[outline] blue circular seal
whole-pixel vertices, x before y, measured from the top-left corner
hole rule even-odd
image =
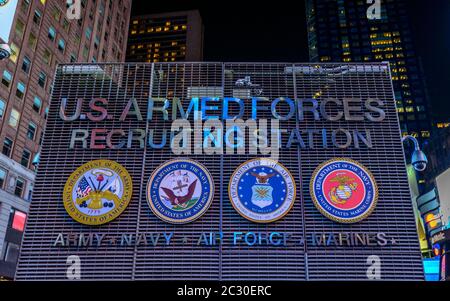
[[[285,167],[276,161],[265,158],[258,158],[246,162],[239,166],[230,178],[229,187],[229,199],[233,206],[240,215],[251,221],[259,223],[268,223],[273,222],[282,218],[289,212],[293,205],[296,197],[296,188],[294,178]]]
[[[152,174],[148,182],[147,189],[147,200],[151,209],[155,215],[164,221],[175,224],[182,224],[191,222],[202,216],[208,209],[212,202],[214,194],[214,184],[211,176],[206,168],[196,161],[185,159],[177,159],[166,162],[155,170]]]
[[[371,172],[361,164],[351,159],[345,158],[335,158],[321,164],[314,172],[310,182],[310,193],[314,204],[321,213],[328,218],[334,221],[342,223],[356,223],[368,217],[376,207],[378,196],[378,188],[375,180]]]

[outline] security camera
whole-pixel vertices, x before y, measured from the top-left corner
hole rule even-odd
[[[426,156],[423,151],[419,150],[416,149],[412,154],[411,163],[416,171],[420,171],[420,172],[425,170],[428,162],[428,160]]]
[[[10,57],[12,52],[11,53],[11,48],[7,45],[9,44],[0,44],[0,60],[6,59]]]

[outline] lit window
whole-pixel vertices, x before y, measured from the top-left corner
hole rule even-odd
[[[21,99],[23,99],[23,98],[25,94],[26,89],[25,85],[21,82],[20,81],[17,85],[16,94],[17,97]]]
[[[7,87],[9,87],[11,83],[12,79],[12,77],[11,73],[5,70],[4,70],[2,78],[2,84],[6,86]]]
[[[28,126],[27,132],[27,136],[30,140],[34,140],[35,139],[36,131],[37,126],[32,122],[30,122]]]
[[[40,98],[39,97],[35,97],[33,102],[33,106],[32,107],[35,112],[40,113],[41,108],[42,106],[42,102]]]
[[[10,49],[11,47],[11,53],[10,60],[15,63],[17,62],[20,50],[20,49],[16,44],[12,43],[11,44]]]
[[[20,118],[20,112],[15,109],[12,109],[9,120],[8,124],[12,127],[15,128],[17,128]]]
[[[48,38],[52,41],[54,41],[56,37],[56,31],[54,27],[50,27],[48,33]]]
[[[65,41],[63,39],[59,39],[58,44],[58,50],[63,53],[64,53],[65,47]]]
[[[0,118],[3,118],[5,109],[5,101],[1,99],[0,100]]]

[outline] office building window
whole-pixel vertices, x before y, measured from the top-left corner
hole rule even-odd
[[[18,37],[22,38],[24,33],[25,25],[20,19],[17,19],[15,29],[15,33]]]
[[[37,42],[37,39],[35,35],[31,32],[29,36],[28,43],[29,48],[33,50],[35,50]]]
[[[11,43],[10,47],[11,51],[11,56],[9,58],[12,62],[17,63],[18,58],[20,50],[20,49],[16,44],[12,43]]]
[[[30,4],[30,0],[22,0],[21,7],[22,12],[25,14],[26,14],[29,8]]]
[[[4,169],[0,167],[0,188],[2,189],[4,188],[4,184],[6,180],[7,171]]]
[[[20,81],[17,85],[16,94],[17,97],[21,99],[23,99],[23,98],[25,94],[26,89],[25,84],[24,84],[21,82]]]
[[[32,122],[30,122],[28,126],[27,132],[27,136],[30,140],[34,140],[36,135],[36,130],[37,126]]]
[[[19,253],[19,246],[16,244],[8,242],[6,247],[5,258],[4,256],[4,261],[10,263],[16,263],[18,259]]]
[[[8,124],[12,127],[15,128],[17,128],[20,118],[20,112],[15,109],[12,109]]]
[[[20,211],[13,208],[12,207],[10,211],[9,224],[8,224],[12,229],[22,232],[24,231],[27,215],[26,213]]]
[[[51,65],[52,55],[50,51],[46,49],[45,48],[44,53],[42,59],[45,64],[49,66]]]
[[[41,12],[37,10],[35,10],[33,18],[33,22],[37,25],[39,26],[41,22],[42,16]]]
[[[6,156],[10,157],[11,155],[12,148],[13,144],[13,142],[10,138],[6,137],[3,144],[2,153]]]
[[[22,179],[17,177],[16,182],[14,194],[19,197],[22,197],[25,185],[25,181]]]
[[[25,149],[24,148],[22,155],[21,161],[21,165],[27,168],[29,167],[29,165],[31,157],[31,152]]]
[[[1,99],[0,100],[0,119],[3,118],[5,110],[5,101]]]
[[[26,73],[28,74],[30,70],[31,64],[31,62],[29,58],[25,56],[23,60],[22,66],[22,70]]]
[[[44,72],[40,72],[39,74],[38,81],[39,86],[42,86],[40,87],[45,88],[46,81],[46,77],[47,77],[45,73]]]
[[[51,41],[55,41],[56,35],[56,31],[54,27],[50,27],[48,33],[48,37]]]
[[[86,35],[87,40],[90,40],[92,35],[92,28],[90,27],[88,27],[85,32],[85,37]]]
[[[64,53],[65,49],[65,41],[63,39],[59,39],[58,44],[58,50],[63,53]]]
[[[40,98],[39,97],[35,97],[33,102],[33,106],[32,107],[35,112],[40,113],[42,105],[42,102]]]
[[[6,70],[4,70],[3,73],[2,80],[2,84],[6,86],[7,87],[9,87],[11,83],[12,79],[12,77],[11,73]]]
[[[60,8],[54,7],[52,11],[52,15],[55,21],[58,22],[60,21],[61,15],[61,11],[58,9]]]

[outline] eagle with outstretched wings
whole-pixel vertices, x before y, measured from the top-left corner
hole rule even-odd
[[[190,200],[191,200],[195,190],[197,182],[197,179],[194,181],[189,185],[187,194],[183,196],[177,196],[172,190],[168,188],[162,187],[160,188],[163,190],[166,195],[166,197],[170,202],[173,206],[179,205],[182,206]]]
[[[251,175],[257,178],[258,183],[263,184],[267,183],[269,179],[276,175],[275,174],[275,173],[270,174],[266,174],[260,173],[262,174],[257,174],[253,172],[252,171]]]

